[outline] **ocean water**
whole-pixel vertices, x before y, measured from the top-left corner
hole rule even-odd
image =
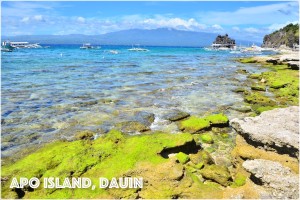
[[[69,139],[73,137],[75,132],[79,130],[92,130],[101,133],[113,128],[116,123],[132,119],[136,111],[144,111],[155,114],[155,121],[151,126],[152,130],[157,130],[177,132],[175,124],[166,122],[163,115],[173,109],[178,109],[199,116],[209,112],[214,112],[223,107],[239,104],[243,101],[242,96],[233,92],[233,89],[240,86],[246,75],[236,73],[236,69],[245,69],[250,72],[255,72],[261,70],[256,65],[245,65],[236,62],[232,59],[246,55],[217,51],[206,51],[201,48],[163,47],[147,47],[150,52],[130,52],[126,46],[103,46],[99,49],[87,50],[81,50],[78,45],[53,45],[49,48],[35,49],[22,49],[12,52],[2,52],[1,67],[2,92],[1,96],[2,136],[2,156],[8,156],[14,152],[26,147],[63,138]],[[237,117],[243,114],[227,110],[228,117]],[[117,50],[119,54],[111,54],[109,50]]]

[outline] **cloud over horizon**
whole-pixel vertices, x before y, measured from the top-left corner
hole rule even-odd
[[[266,5],[251,6],[245,7],[241,6],[229,11],[201,10],[190,13],[187,10],[184,15],[175,13],[166,12],[162,14],[153,13],[151,14],[145,14],[141,11],[129,14],[127,13],[117,15],[105,16],[101,16],[101,11],[95,12],[94,16],[87,12],[78,14],[79,12],[68,13],[65,11],[70,5],[63,2],[6,2],[2,4],[2,35],[39,34],[52,34],[56,35],[69,34],[81,34],[94,35],[129,29],[143,29],[172,28],[180,30],[203,32],[224,33],[228,33],[234,36],[242,36],[240,32],[245,32],[246,37],[251,37],[254,39],[258,39],[271,32],[289,23],[296,23],[299,17],[298,8],[298,2],[271,2]]]

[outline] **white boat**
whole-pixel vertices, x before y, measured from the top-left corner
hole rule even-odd
[[[116,50],[110,50],[109,53],[113,54],[117,54],[120,53]]]
[[[28,42],[10,42],[11,46],[15,48],[42,48],[42,45],[41,47],[38,43],[34,43],[32,44]]]
[[[129,51],[133,51],[142,52],[146,52],[150,50],[144,48],[140,48],[139,45],[135,45],[138,47],[135,47],[131,46],[133,47],[127,50]]]
[[[84,44],[79,48],[82,49],[97,49],[102,48],[98,46],[96,47],[92,46],[90,43],[86,43]]]

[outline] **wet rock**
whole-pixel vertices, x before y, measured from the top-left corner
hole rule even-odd
[[[205,178],[216,182],[224,186],[227,186],[229,183],[231,179],[231,176],[227,167],[223,166],[215,165],[207,165],[200,171],[201,175]]]
[[[151,128],[137,121],[124,121],[126,122],[121,122],[117,124],[116,125],[117,129],[118,129],[125,133],[129,133],[142,132],[149,131],[150,129]]]
[[[291,198],[292,199],[299,199],[299,180],[297,174],[293,174],[289,168],[281,165],[280,163],[267,160],[259,159],[253,160],[248,160],[243,163],[243,167],[249,172],[251,173],[251,178],[253,182],[266,188],[266,189],[271,191],[270,193],[272,198],[281,199]]]
[[[93,138],[95,134],[94,132],[88,130],[84,130],[84,131],[77,132],[75,136],[76,139],[81,140],[89,140],[93,139]]]
[[[276,151],[281,154],[288,154],[294,157],[298,157],[299,153],[299,144],[298,140],[299,134],[299,107],[295,106],[285,108],[281,108],[263,112],[260,116],[254,117],[248,117],[242,120],[236,119],[231,120],[230,124],[237,132],[245,138],[248,143],[254,146],[261,146],[268,150],[272,149]]]
[[[207,151],[201,150],[203,151],[200,151],[196,154],[191,154],[189,155],[191,162],[195,164],[196,165],[200,163],[207,164],[214,164],[214,160],[213,159]]]
[[[249,106],[231,106],[230,108],[233,110],[244,113],[251,112],[251,107]]]
[[[183,111],[177,110],[177,109],[175,110],[170,110],[169,113],[166,114],[163,118],[164,118],[170,121],[176,121],[184,119],[190,116],[190,114]]]
[[[276,65],[280,63],[281,63],[279,58],[269,58],[271,59],[267,59],[266,62],[269,63],[273,63],[271,64]]]
[[[255,85],[251,86],[252,91],[253,90],[262,91],[266,91],[266,87],[261,85]]]
[[[294,70],[299,70],[299,62],[295,61],[291,61],[287,63],[288,67],[289,67]]]
[[[139,122],[145,125],[145,126],[149,126],[153,123],[155,119],[155,115],[153,113],[149,113],[144,111],[137,111],[139,112],[135,112],[135,114],[134,119]]]
[[[244,88],[237,88],[232,91],[234,92],[239,93],[243,93],[247,90]]]
[[[235,73],[245,74],[249,73],[247,70],[243,69],[239,69],[235,71],[237,72]]]

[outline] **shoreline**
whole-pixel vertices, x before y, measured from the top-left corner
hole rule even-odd
[[[2,193],[6,197],[12,198],[17,193],[6,188],[12,176],[46,176],[52,174],[61,175],[67,177],[112,177],[120,175],[142,176],[149,182],[144,189],[124,192],[114,190],[93,192],[86,190],[74,193],[70,190],[51,190],[39,189],[32,191],[24,191],[24,197],[40,197],[44,195],[51,198],[55,197],[72,198],[88,195],[95,198],[133,198],[138,197],[149,198],[155,195],[162,198],[180,197],[185,198],[229,198],[242,196],[246,198],[258,198],[262,195],[270,195],[268,188],[256,184],[249,178],[253,171],[243,164],[244,160],[267,159],[271,157],[273,162],[278,162],[282,165],[291,169],[291,176],[296,173],[299,166],[297,159],[269,151],[269,149],[260,149],[252,145],[242,137],[237,129],[236,144],[230,144],[230,138],[236,137],[228,124],[229,119],[221,114],[203,117],[190,116],[186,113],[180,113],[182,117],[176,116],[176,122],[182,132],[188,132],[175,134],[161,133],[155,133],[132,136],[125,135],[121,132],[112,130],[106,135],[95,140],[90,140],[94,135],[90,132],[83,132],[78,135],[77,140],[71,142],[61,141],[48,144],[14,163],[1,166],[4,171]],[[299,85],[299,78],[298,71],[292,70],[285,64],[272,64],[265,62],[273,57],[262,58],[260,57],[239,59],[243,63],[255,63],[261,65],[269,70],[258,74],[249,74],[246,83],[250,90],[241,88],[237,93],[242,93],[245,105],[251,108],[252,117],[271,110],[294,105],[299,106],[299,87],[295,92],[295,85]],[[231,156],[227,159],[216,160],[212,155],[219,146],[224,151],[224,155]],[[33,163],[40,159],[36,169],[31,169]],[[154,186],[164,183],[166,188],[158,188]],[[267,89],[271,92],[274,96],[265,96]],[[115,169],[107,169],[106,165],[115,166]],[[278,82],[272,78],[276,78],[283,82]],[[169,172],[170,168],[174,168],[174,172]],[[292,78],[289,75],[298,75]],[[73,164],[68,166],[70,160]],[[63,150],[65,154],[60,155]],[[126,160],[122,159],[125,155]]]

